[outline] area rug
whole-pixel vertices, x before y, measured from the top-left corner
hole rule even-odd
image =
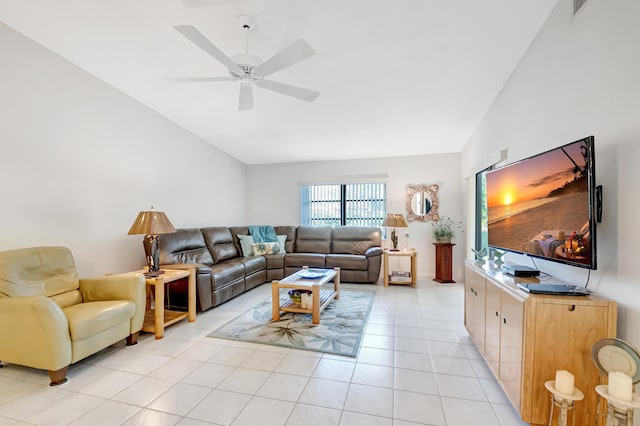
[[[366,324],[375,296],[375,292],[368,290],[340,290],[340,299],[332,301],[321,314],[319,325],[313,325],[311,314],[289,313],[281,316],[280,320],[272,322],[272,308],[271,297],[208,335],[210,337],[220,338],[273,345],[305,350],[310,350],[353,357],[357,356]]]

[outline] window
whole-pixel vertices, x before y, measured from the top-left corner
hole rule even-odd
[[[476,206],[475,217],[476,221],[475,225],[476,229],[475,247],[476,251],[485,248],[488,250],[488,212],[487,205],[486,182],[486,176],[487,172],[494,169],[496,167],[492,166],[476,174]]]
[[[386,213],[386,183],[359,183],[352,184],[301,185],[301,224],[307,226],[381,226]]]

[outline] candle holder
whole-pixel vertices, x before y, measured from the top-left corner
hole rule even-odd
[[[628,402],[617,400],[609,395],[608,390],[608,386],[603,384],[609,373],[614,371],[624,373],[632,378],[632,384],[634,385],[640,382],[640,354],[637,349],[621,339],[615,338],[606,338],[597,341],[592,348],[592,359],[596,367],[600,373],[600,385],[596,386],[596,391],[598,395],[596,413],[596,424],[600,424],[601,398],[607,399],[608,425],[632,424],[633,410],[629,413],[623,408]],[[637,395],[633,394],[632,402],[637,401]],[[604,396],[604,392],[610,398],[608,399]],[[631,423],[629,423],[629,416],[631,416]],[[623,421],[627,423],[619,423]]]
[[[555,406],[559,407],[558,422],[558,426],[567,426],[568,412],[574,410],[576,401],[584,400],[584,393],[574,386],[573,390],[573,394],[567,394],[560,392],[556,389],[554,380],[545,381],[545,387],[551,394],[551,408],[549,418],[549,426],[552,426],[554,407]],[[572,416],[572,424],[575,426],[575,412]]]
[[[608,385],[598,385],[596,388],[596,393],[607,401],[607,426],[633,426],[633,418],[634,410],[640,407],[640,397],[634,393],[631,401],[624,401],[614,397],[608,393]]]

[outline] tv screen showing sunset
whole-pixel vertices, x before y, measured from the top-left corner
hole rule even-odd
[[[487,173],[486,178],[486,191],[488,222],[488,240],[490,246],[569,262],[591,265],[591,243],[588,159],[590,147],[582,140]]]

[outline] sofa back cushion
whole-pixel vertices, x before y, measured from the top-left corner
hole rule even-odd
[[[0,252],[0,297],[27,296],[54,296],[79,289],[79,282],[73,258],[69,249],[65,247],[33,247]]]
[[[313,227],[301,226],[297,228],[296,233],[295,252],[300,253],[322,253],[326,254],[330,253],[331,245],[331,236],[332,228],[328,227]]]
[[[200,263],[210,265],[214,263],[213,257],[207,248],[204,237],[200,229],[191,228],[189,229],[177,229],[175,233],[165,234],[160,235],[160,241],[159,245],[160,253],[160,265],[191,263]]]
[[[208,249],[213,257],[215,263],[223,262],[222,261],[240,256],[239,252],[234,244],[232,235],[229,229],[225,227],[208,227],[201,229],[203,235]]]
[[[379,228],[375,227],[352,227],[347,226],[332,228],[332,249],[331,253],[338,254],[354,254],[363,255],[370,247],[377,247],[381,246],[381,232]]]
[[[250,235],[249,230],[247,226],[233,226],[228,228],[231,233],[233,240],[235,246],[238,253],[242,254],[243,252],[240,240],[237,236],[240,235]]]
[[[74,305],[82,301],[82,297],[79,291],[79,281],[72,254],[67,247],[33,247],[0,252],[0,297],[35,296],[49,296],[62,308]]]
[[[274,226],[277,236],[285,235],[286,237],[284,250],[289,253],[294,251],[295,242],[296,236],[296,226]]]

